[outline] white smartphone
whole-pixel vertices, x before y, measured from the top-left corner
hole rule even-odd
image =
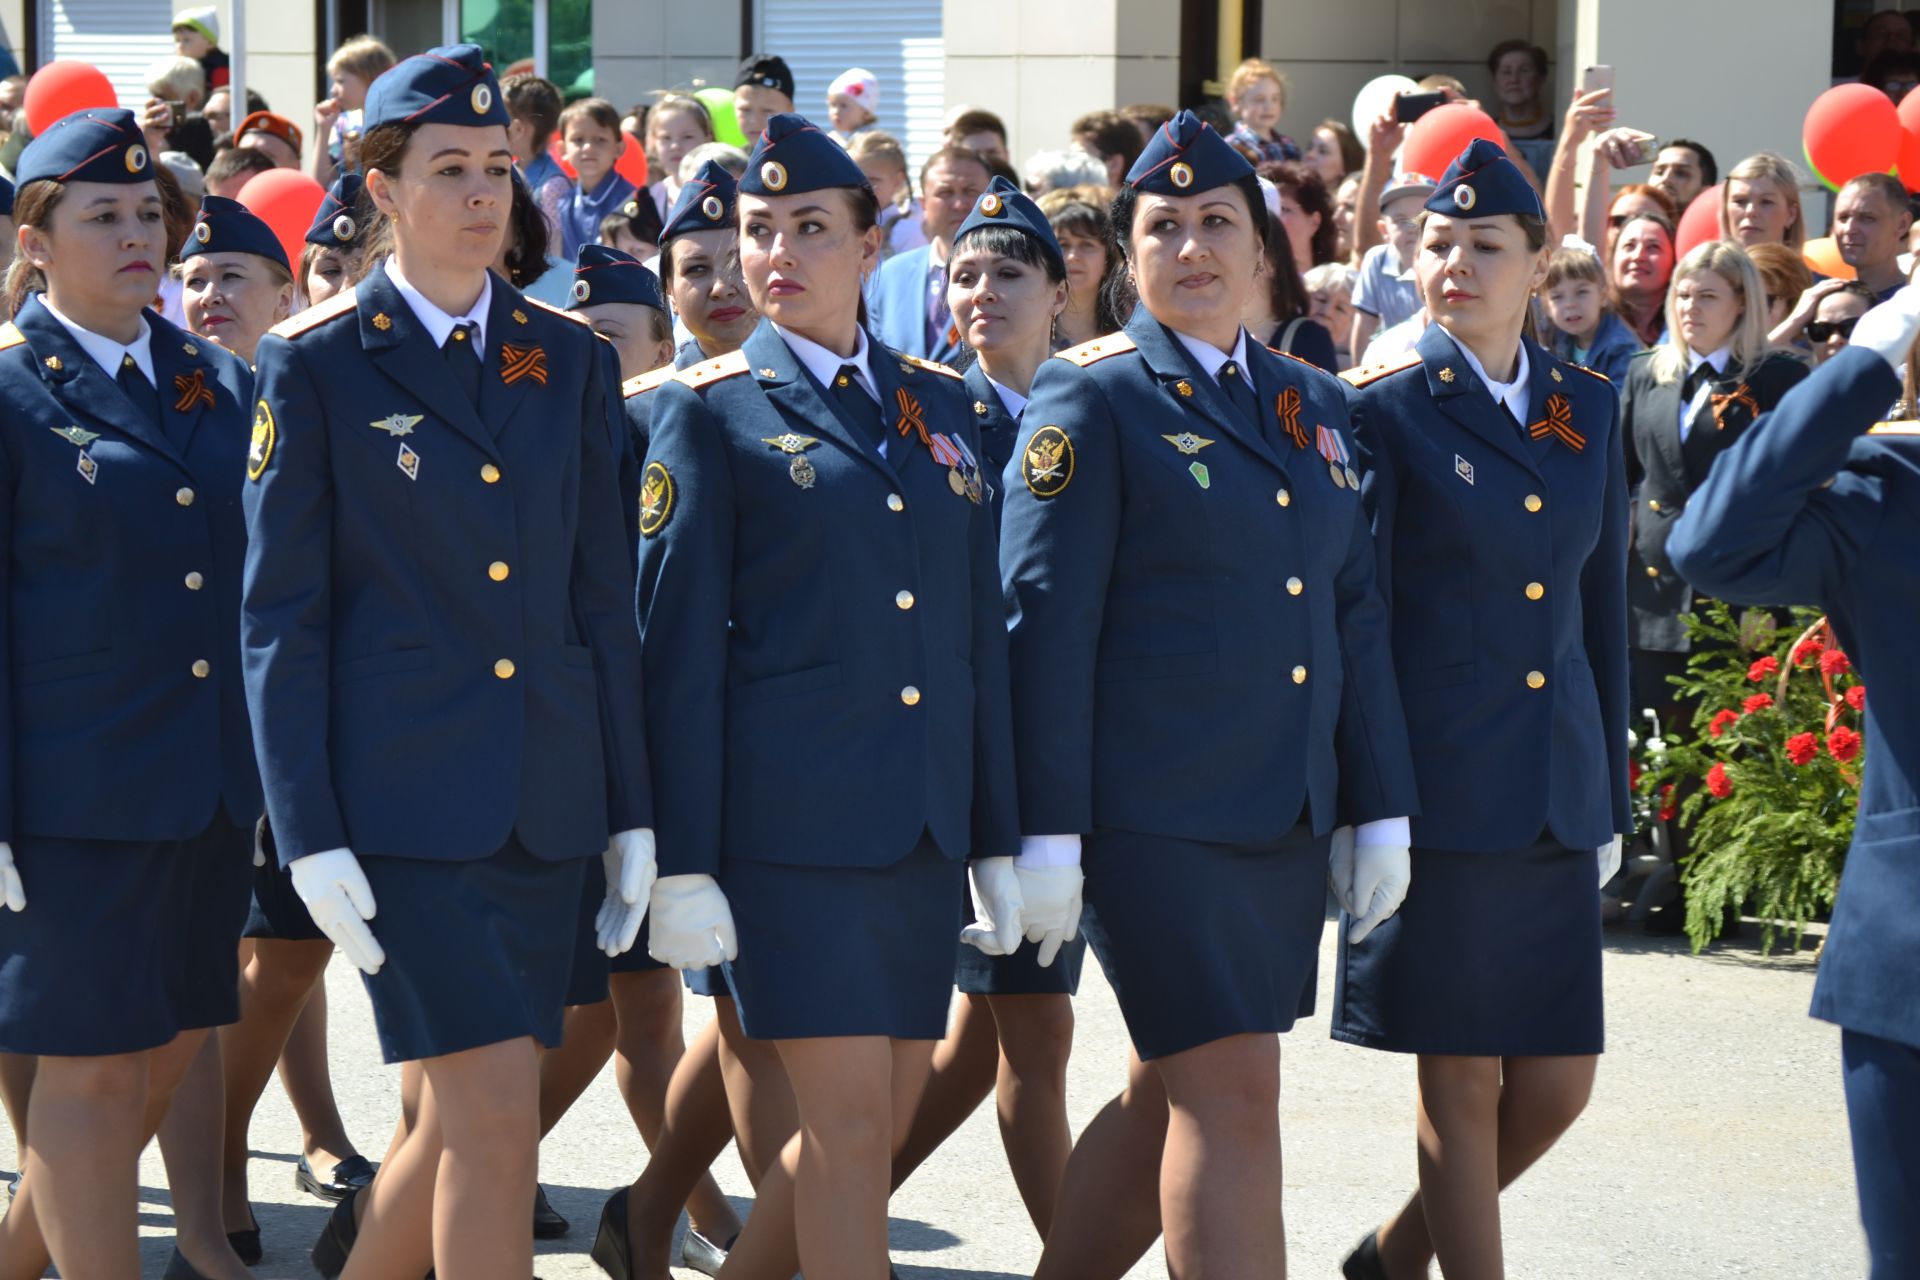
[[[1613,65],[1597,64],[1585,67],[1582,72],[1580,83],[1580,93],[1584,95],[1602,89],[1610,91],[1614,88],[1615,78]]]

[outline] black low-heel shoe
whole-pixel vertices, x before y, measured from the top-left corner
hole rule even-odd
[[[207,1280],[184,1257],[176,1247],[172,1253],[163,1274],[162,1280]]]
[[[227,1240],[242,1263],[250,1268],[257,1265],[263,1260],[262,1232],[249,1205],[249,1219],[253,1224],[250,1228],[226,1233]]]
[[[1345,1280],[1389,1280],[1379,1252],[1376,1230],[1364,1237],[1342,1263],[1342,1274]]]
[[[356,1154],[337,1163],[328,1179],[322,1181],[304,1155],[300,1157],[293,1171],[293,1182],[297,1189],[334,1204],[354,1191],[370,1184],[377,1168],[364,1157]]]
[[[570,1222],[551,1205],[543,1186],[536,1184],[536,1193],[532,1213],[532,1234],[537,1239],[554,1239],[564,1237],[570,1230]]]
[[[614,1280],[632,1280],[634,1269],[631,1243],[628,1232],[627,1209],[628,1188],[622,1187],[608,1199],[603,1209],[595,1239],[589,1257]]]
[[[729,1251],[690,1226],[682,1239],[679,1267],[711,1277],[717,1277]]]
[[[358,1188],[336,1204],[322,1233],[312,1248],[310,1257],[315,1270],[326,1280],[334,1280],[344,1269],[357,1236],[357,1229],[353,1207],[359,1193]]]

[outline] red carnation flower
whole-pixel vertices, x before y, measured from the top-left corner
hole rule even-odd
[[[1846,673],[1851,669],[1850,663],[1844,652],[1834,648],[1821,654],[1819,663],[1822,673],[1830,677]]]
[[[1813,761],[1819,753],[1819,745],[1816,735],[1810,732],[1790,736],[1784,744],[1787,757],[1794,766],[1805,766]]]
[[[1779,664],[1777,659],[1770,655],[1756,661],[1749,667],[1748,678],[1751,682],[1759,683],[1779,673]]]
[[[1848,763],[1859,756],[1862,745],[1862,738],[1860,734],[1843,726],[1835,728],[1827,737],[1827,747],[1829,754],[1839,763]]]
[[[1863,711],[1866,699],[1866,687],[1862,685],[1856,685],[1846,690],[1844,697],[1847,703],[1855,712]]]
[[[1772,707],[1775,703],[1772,695],[1764,693],[1747,696],[1743,703],[1744,711],[1750,714]]]
[[[1825,645],[1817,638],[1810,637],[1797,643],[1791,652],[1791,660],[1797,666],[1805,667],[1823,655]]]
[[[1710,737],[1717,739],[1721,737],[1727,728],[1737,723],[1740,718],[1740,713],[1730,709],[1723,709],[1713,716],[1708,728]]]
[[[1630,758],[1628,762],[1629,778],[1630,789],[1636,789],[1643,772],[1642,767],[1636,759]]]
[[[1725,799],[1732,794],[1733,786],[1727,775],[1724,763],[1716,762],[1709,770],[1706,776],[1706,786],[1710,794],[1716,798]]]
[[[1670,821],[1674,818],[1676,811],[1674,800],[1675,784],[1668,783],[1662,786],[1660,792],[1660,807],[1657,815],[1661,821]]]

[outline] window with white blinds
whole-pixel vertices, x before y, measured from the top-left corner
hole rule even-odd
[[[104,72],[114,85],[121,106],[136,110],[146,101],[146,70],[154,60],[174,55],[171,31],[174,7],[173,0],[36,0],[39,7],[39,48],[33,52],[37,64],[60,59],[90,63]]]
[[[783,57],[796,76],[796,109],[824,129],[829,127],[826,105],[827,88],[840,73],[857,65],[873,72],[880,82],[879,127],[902,140],[913,172],[940,144],[940,128],[945,109],[941,0],[756,0],[753,49]]]

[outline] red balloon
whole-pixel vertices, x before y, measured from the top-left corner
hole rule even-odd
[[[1920,95],[1909,93],[1902,100],[1896,114],[1902,128],[1902,140],[1898,160],[1897,172],[1909,191],[1920,191]]]
[[[550,156],[569,179],[577,179],[577,172],[571,164],[565,157],[561,139],[557,131],[550,140],[548,151]]]
[[[1477,108],[1463,103],[1448,103],[1429,111],[1407,129],[1401,154],[1401,170],[1438,179],[1457,156],[1475,139],[1484,138],[1507,148],[1506,139],[1491,117]]]
[[[108,77],[94,65],[73,61],[54,61],[44,65],[31,76],[26,87],[23,103],[28,129],[36,136],[63,117],[76,111],[92,108],[112,108],[118,105],[117,95]]]
[[[1853,83],[1836,86],[1820,94],[1809,108],[1803,124],[1803,143],[1808,164],[1827,187],[1835,189],[1862,173],[1891,171],[1899,160],[1903,137],[1900,117],[1886,93],[1868,85]]]
[[[1719,183],[1702,191],[1691,201],[1679,220],[1675,236],[1675,261],[1677,262],[1697,246],[1719,238],[1719,215],[1722,187]]]
[[[648,180],[648,166],[644,150],[630,134],[622,133],[623,149],[614,166],[616,172],[640,189],[646,187]]]
[[[289,262],[296,268],[305,246],[305,236],[326,193],[315,179],[297,170],[280,168],[256,174],[243,185],[236,199],[271,227],[287,253]]]

